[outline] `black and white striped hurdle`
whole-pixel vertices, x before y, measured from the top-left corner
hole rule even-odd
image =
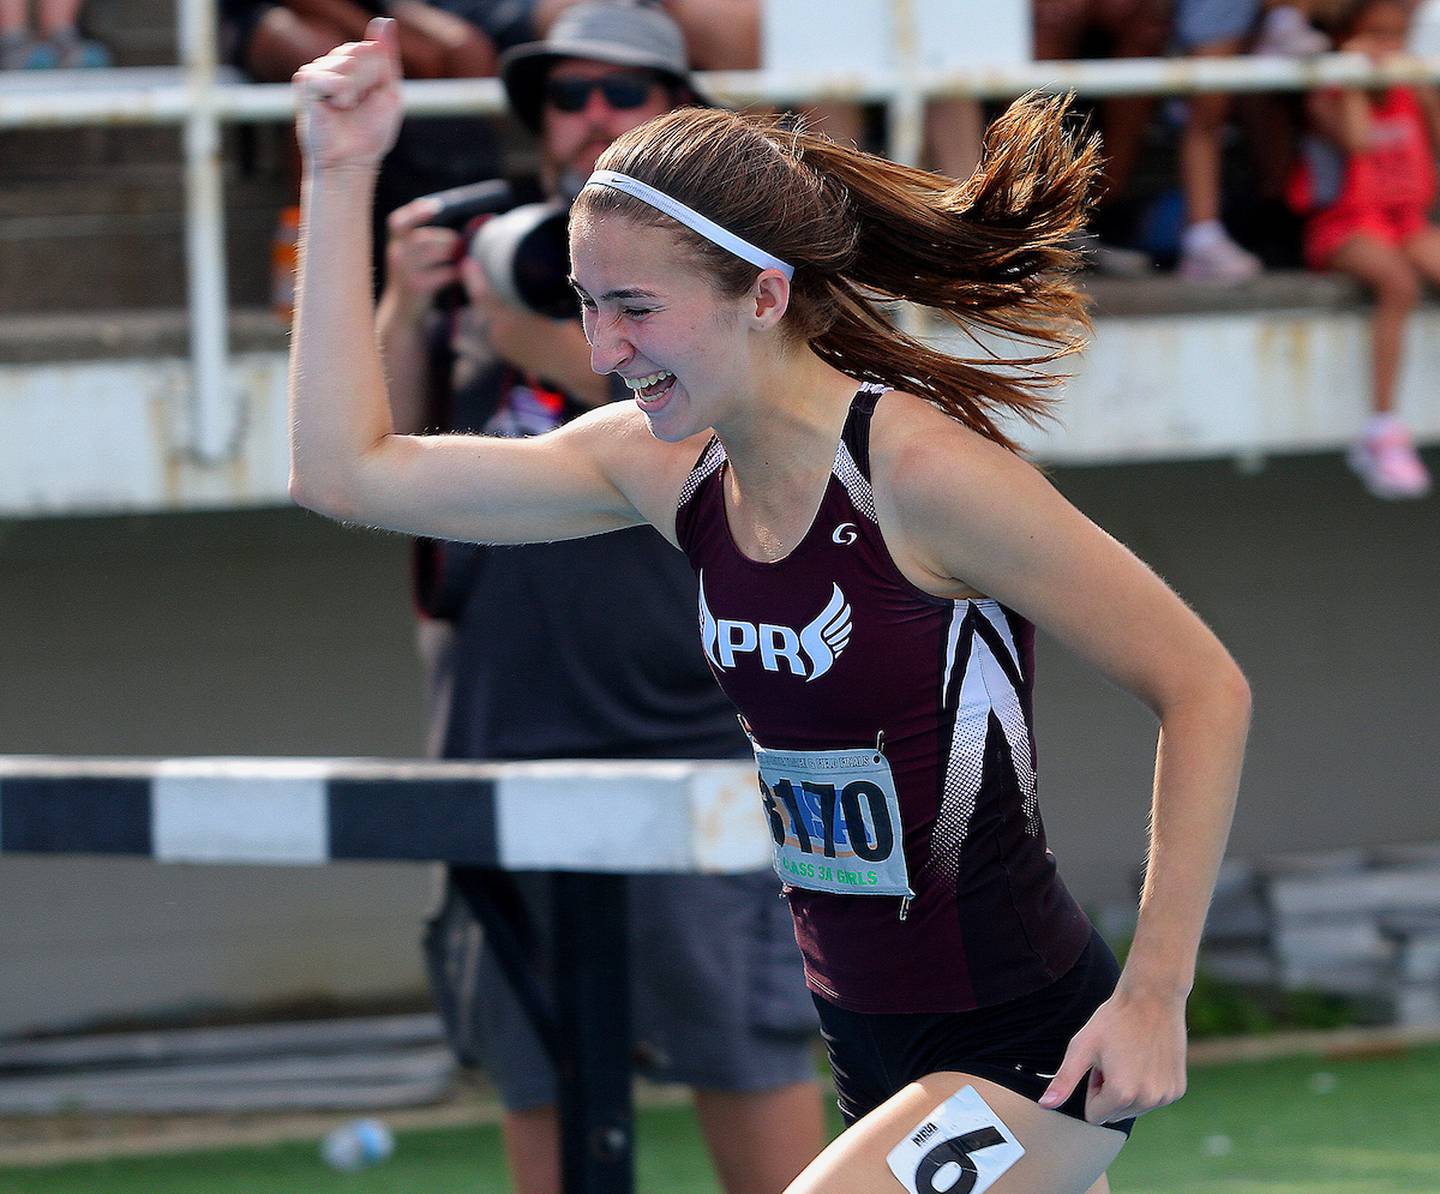
[[[199,758],[144,760],[0,756],[0,854],[137,855],[164,863],[314,865],[347,860],[437,861],[456,865],[457,884],[494,943],[505,970],[556,1062],[560,1082],[565,1194],[628,1194],[633,1188],[633,1120],[631,1104],[625,874],[641,873],[739,873],[768,865],[770,841],[750,764],[743,762],[562,761],[505,764],[289,758]],[[504,913],[485,893],[486,870],[554,871],[557,989],[554,1007],[539,990]]]
[[[199,758],[138,760],[0,756],[0,854],[37,853],[140,855],[163,862],[306,865],[345,860],[429,860],[506,869],[618,873],[733,873],[768,865],[768,840],[751,766],[743,762],[543,762],[502,764],[287,758]]]

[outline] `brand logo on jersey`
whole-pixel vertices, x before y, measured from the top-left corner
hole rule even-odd
[[[700,579],[699,604],[702,643],[706,657],[720,671],[735,669],[737,655],[757,654],[763,669],[778,673],[783,663],[791,673],[810,682],[825,674],[848,645],[852,626],[850,605],[837,584],[833,584],[830,600],[815,618],[797,631],[789,626],[744,621],[714,617],[708,605],[702,572]]]
[[[844,545],[853,544],[858,537],[858,529],[854,523],[846,522],[837,526],[832,533],[832,541],[837,544]]]

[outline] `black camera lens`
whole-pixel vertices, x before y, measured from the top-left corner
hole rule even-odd
[[[470,253],[480,263],[495,290],[510,301],[549,318],[560,319],[574,317],[577,309],[576,299],[568,283],[568,205],[554,202],[522,205],[487,221],[478,229],[470,243]]]

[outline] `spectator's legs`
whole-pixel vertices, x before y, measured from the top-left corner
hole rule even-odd
[[[28,19],[28,0],[0,0],[0,70],[43,68],[55,65],[53,55],[44,44],[32,35]]]
[[[1125,200],[1142,146],[1146,127],[1155,102],[1149,96],[1107,100],[1102,109],[1102,129],[1105,151],[1105,160],[1102,178],[1102,205]]]
[[[109,50],[97,41],[81,37],[78,27],[79,14],[84,0],[34,0],[38,40],[35,44],[36,49],[50,60],[45,62],[32,62],[28,65],[46,65],[69,69],[109,67],[112,61]]]
[[[299,67],[345,42],[362,38],[371,15],[369,10],[347,0],[333,0],[325,5],[325,17],[302,16],[281,4],[268,9],[256,25],[242,65],[257,81],[286,82]],[[407,78],[468,77],[472,66],[486,66],[480,73],[493,73],[494,51],[485,35],[469,23],[414,0],[401,0],[389,9],[396,19],[404,72]]]
[[[37,0],[37,26],[42,36],[51,37],[58,33],[73,32],[77,26],[82,0]]]
[[[662,7],[681,28],[692,68],[698,70],[753,70],[760,64],[761,12],[759,0],[664,0]]]
[[[1153,100],[1147,97],[1129,97],[1105,101],[1100,112],[1105,156],[1097,203],[1090,226],[1097,239],[1091,248],[1091,261],[1100,272],[1138,277],[1154,268],[1148,255],[1123,246],[1133,233],[1129,184],[1141,150]],[[1109,53],[1115,57],[1152,57],[1162,53],[1169,33],[1168,6],[1155,0],[1034,0],[1034,53],[1038,60],[1073,59],[1082,54],[1088,34],[1103,33]]]
[[[561,1188],[561,1142],[558,1109],[552,1105],[518,1112],[507,1110],[502,1119],[502,1133],[514,1194],[558,1194]]]
[[[802,110],[808,124],[814,131],[821,133],[842,144],[852,144],[864,148],[865,134],[863,110],[859,104],[836,101],[813,105]]]
[[[805,1081],[773,1090],[742,1093],[695,1089],[695,1109],[725,1194],[780,1194],[819,1152],[825,1141],[821,1098],[815,1082]]]
[[[1395,395],[1402,361],[1405,325],[1420,296],[1420,272],[1440,268],[1440,236],[1432,232],[1411,240],[1403,250],[1375,236],[1359,233],[1337,248],[1328,264],[1365,282],[1375,291],[1376,303],[1372,326],[1372,413],[1361,436],[1353,443],[1346,460],[1374,496],[1391,499],[1418,498],[1429,492],[1432,478],[1415,449],[1410,433],[1395,413]],[[1416,258],[1425,260],[1426,266],[1417,269]]]
[[[779,1194],[817,1154],[824,1141],[821,1101],[814,1082],[802,1082],[775,1090],[743,1093],[695,1090],[695,1109],[721,1184],[727,1194]],[[505,1114],[502,1129],[514,1194],[556,1194],[560,1189],[560,1133],[558,1111],[552,1106]]]
[[[1154,97],[1139,96],[1111,99],[1103,105],[1102,124],[1106,155],[1101,206],[1124,202],[1142,149],[1147,125],[1154,107]],[[1108,40],[1111,58],[1148,58],[1163,55],[1170,31],[1166,5],[1150,0],[1100,0],[1097,16]]]
[[[1162,53],[1168,31],[1163,7],[1152,0],[1034,0],[1034,52],[1037,60],[1073,59],[1080,54],[1086,34],[1093,29],[1105,33],[1114,57],[1149,57]],[[1147,97],[1129,97],[1105,102],[1102,116],[1105,157],[1101,203],[1118,199],[1125,190],[1138,157],[1153,101]]]
[[[661,0],[659,5],[681,29],[692,70],[753,70],[761,64],[761,0]],[[557,17],[579,0],[535,0],[530,18],[537,37],[545,37]]]
[[[303,65],[327,53],[336,46],[348,40],[346,30],[337,26],[303,19],[284,5],[276,5],[265,12],[257,23],[245,52],[244,68],[251,77],[261,82],[286,82]]]
[[[1181,138],[1180,163],[1188,224],[1219,220],[1220,210],[1222,143],[1225,123],[1230,107],[1229,95],[1223,93],[1192,94],[1188,102],[1188,119]],[[1231,57],[1239,53],[1242,45],[1238,40],[1197,47],[1192,52],[1193,57]]]
[[[1405,325],[1420,296],[1420,284],[1417,272],[1402,250],[1375,237],[1361,233],[1344,242],[1331,257],[1328,267],[1359,279],[1375,292],[1376,303],[1372,326],[1372,408],[1376,414],[1391,413],[1394,408],[1395,391],[1402,359]]]
[[[395,0],[386,11],[397,20],[402,37],[411,34],[429,46],[427,61],[433,60],[436,73],[431,77],[454,78],[485,77],[496,74],[497,52],[492,42],[478,27],[463,18],[435,7],[423,0]]]
[[[1432,225],[1405,242],[1401,249],[1405,255],[1417,268],[1426,279],[1435,285],[1440,286],[1440,228]]]
[[[925,118],[926,152],[931,168],[944,175],[963,180],[972,175],[979,162],[984,128],[983,106],[978,100],[958,98],[933,102],[927,106]]]
[[[1182,238],[1181,274],[1189,280],[1230,284],[1248,281],[1260,272],[1260,261],[1232,241],[1221,223],[1222,155],[1226,118],[1231,105],[1225,93],[1192,94],[1188,102],[1188,118],[1180,142],[1180,171],[1188,224]],[[1243,41],[1239,38],[1197,45],[1190,52],[1193,57],[1231,57],[1242,51]]]
[[[1034,55],[1037,60],[1060,60],[1073,58],[1077,55],[1083,35],[1092,22],[1092,0],[1032,0],[1032,11]]]

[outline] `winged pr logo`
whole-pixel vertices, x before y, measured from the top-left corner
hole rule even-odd
[[[764,670],[779,673],[782,661],[790,673],[811,682],[828,672],[849,643],[852,627],[851,608],[838,584],[833,583],[830,599],[818,615],[799,630],[784,625],[752,622],[714,617],[708,603],[702,571],[699,588],[699,609],[702,643],[706,656],[718,671],[734,670],[738,655],[756,654]]]

